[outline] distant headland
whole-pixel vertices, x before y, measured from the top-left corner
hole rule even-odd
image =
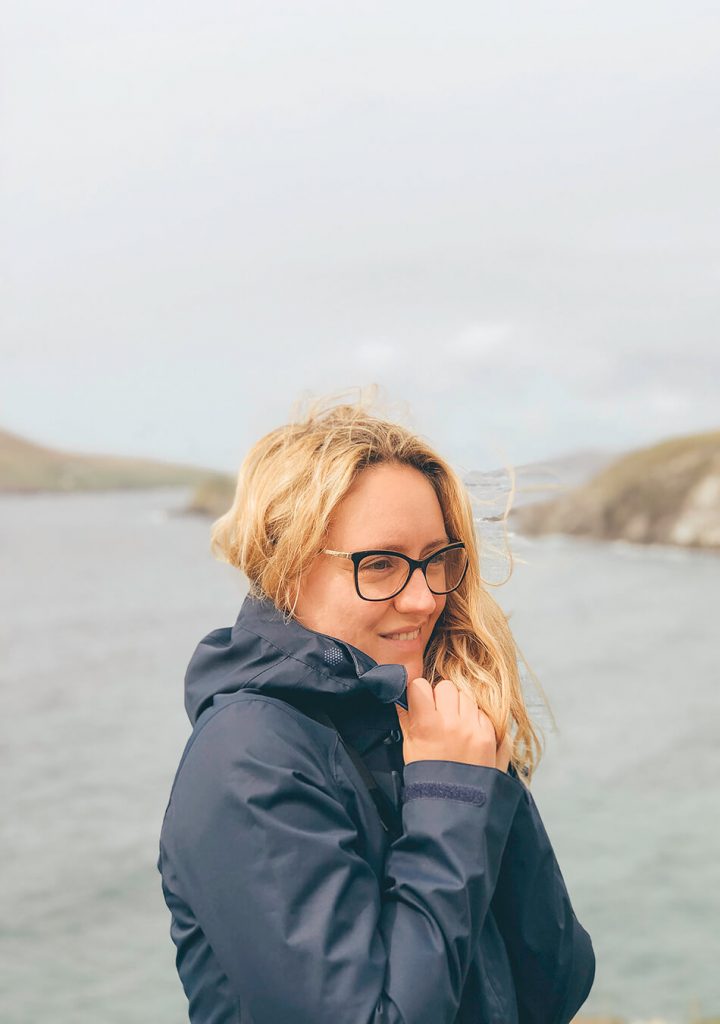
[[[72,492],[123,489],[144,489],[168,486],[185,486],[196,487],[214,475],[210,470],[152,460],[111,455],[94,455],[73,453],[42,446],[8,431],[0,430],[0,493]]]
[[[720,550],[720,431],[669,439],[651,446],[626,453],[589,451],[516,467],[517,489],[508,521],[511,528],[524,535],[565,534],[608,540],[622,539],[636,544],[660,544]],[[236,481],[231,476],[217,476],[196,488],[189,511],[214,517],[221,515],[232,505]],[[471,472],[464,479],[474,497],[493,506],[495,511],[504,504],[503,496],[507,491],[507,471]],[[486,518],[498,520],[498,514]]]
[[[527,505],[512,511],[510,521],[518,532],[529,535],[566,534],[608,540],[618,539],[639,544],[661,544],[695,548],[720,549],[720,430],[669,439],[655,445],[632,451],[613,461],[586,482],[551,500]]]
[[[720,430],[669,439],[628,453],[580,452],[549,461],[515,467],[518,484],[509,519],[510,527],[523,535],[564,534],[644,544],[660,544],[720,550]],[[68,492],[181,486],[193,488],[187,511],[216,518],[231,506],[235,489],[235,477],[212,470],[146,459],[71,453],[39,445],[0,429],[0,493]],[[501,496],[506,488],[506,470],[468,473],[465,481],[474,497]],[[538,499],[552,493],[550,500]]]

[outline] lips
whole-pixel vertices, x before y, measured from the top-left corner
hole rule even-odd
[[[397,643],[411,643],[418,639],[423,630],[425,623],[421,623],[417,626],[404,626],[399,629],[394,630],[390,633],[381,633],[382,640],[391,640]]]
[[[420,631],[420,627],[416,627],[413,629],[406,629],[392,633],[382,634],[380,635],[385,639],[400,641],[414,641],[419,635]]]

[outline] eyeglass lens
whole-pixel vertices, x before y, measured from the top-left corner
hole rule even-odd
[[[405,560],[395,555],[368,555],[359,563],[357,577],[360,594],[365,598],[379,600],[386,599],[394,595],[404,586],[409,574],[409,565]],[[457,548],[439,553],[430,560],[426,569],[426,578],[429,589],[437,594],[446,593],[454,589],[459,583],[464,571],[467,557],[464,548]]]

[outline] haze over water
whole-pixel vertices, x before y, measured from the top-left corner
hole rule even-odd
[[[4,789],[2,904],[0,940],[0,1015],[5,1024],[51,1019],[57,1024],[178,1024],[187,1018],[186,1003],[174,967],[167,914],[155,865],[160,824],[178,759],[190,730],[183,708],[182,681],[188,658],[206,631],[233,622],[245,592],[239,576],[208,555],[208,521],[176,515],[188,498],[181,490],[139,493],[0,498],[0,546],[4,585],[0,593],[0,686]],[[717,555],[554,538],[533,540],[511,537],[519,563],[509,584],[493,592],[507,612],[518,642],[549,697],[560,732],[553,732],[528,679],[528,698],[547,735],[547,752],[532,786],[579,917],[593,938],[598,964],[595,986],[582,1012],[684,1022],[693,1014],[720,1014],[718,927],[720,916],[720,812],[716,780],[720,776],[715,639],[720,592]],[[502,578],[504,566],[489,560],[485,575]]]

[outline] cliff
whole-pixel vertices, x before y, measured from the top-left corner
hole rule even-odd
[[[604,539],[619,539],[642,544],[656,543],[699,548],[720,548],[720,431],[670,439],[653,446],[633,451],[613,462],[585,483],[551,500],[518,508],[511,513],[511,523],[518,532],[533,535],[560,533]]]

